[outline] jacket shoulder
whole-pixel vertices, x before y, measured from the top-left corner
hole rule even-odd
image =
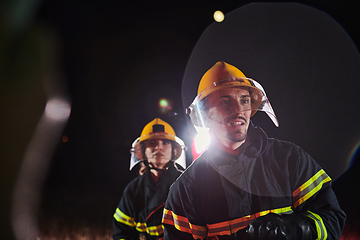
[[[295,155],[302,153],[300,152],[306,152],[297,145],[291,142],[286,141],[273,138],[268,138],[268,144],[267,146],[268,150],[279,152],[281,151],[288,155],[296,154]]]
[[[188,166],[185,170],[178,178],[174,183],[173,185],[177,185],[178,186],[183,185],[187,185],[192,184],[192,183],[201,181],[201,177],[206,171],[207,173],[208,164],[206,161],[206,157],[207,153],[205,151],[202,155],[192,162],[190,166]]]
[[[145,175],[140,175],[130,181],[125,188],[123,192],[123,196],[124,195],[130,194],[135,195],[141,192],[142,192],[143,187],[145,183],[144,182]]]

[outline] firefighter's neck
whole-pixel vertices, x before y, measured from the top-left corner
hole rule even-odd
[[[154,181],[157,182],[162,172],[163,171],[159,171],[154,169],[150,169],[151,176]]]
[[[216,136],[212,138],[213,143],[217,146],[222,150],[232,155],[238,156],[242,151],[243,148],[242,147],[246,140],[246,139],[243,140],[238,142],[230,141],[231,140],[218,139],[220,138]]]
[[[159,178],[163,171],[162,170],[166,168],[166,164],[155,164],[151,163],[149,164],[150,166],[150,171],[152,179],[156,182],[157,182]]]

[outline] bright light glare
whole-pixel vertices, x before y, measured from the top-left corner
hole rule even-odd
[[[215,21],[218,22],[222,22],[224,19],[225,18],[223,13],[221,11],[217,10],[218,11],[215,11],[213,16]]]
[[[159,103],[161,107],[167,107],[168,105],[168,103],[166,99],[161,99]]]
[[[194,138],[194,144],[196,153],[202,153],[208,146],[210,142],[210,136],[208,132],[206,133],[196,134]]]
[[[51,119],[56,120],[66,120],[69,116],[71,111],[71,107],[69,102],[63,99],[52,99],[48,101],[45,108],[45,116]]]

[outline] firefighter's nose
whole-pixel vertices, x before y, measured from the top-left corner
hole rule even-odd
[[[242,108],[240,101],[241,100],[237,100],[233,102],[232,106],[233,108],[232,107],[233,112],[241,112]]]
[[[161,141],[158,141],[155,146],[155,150],[161,150],[162,149],[162,145]]]

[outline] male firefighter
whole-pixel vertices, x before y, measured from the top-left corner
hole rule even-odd
[[[262,86],[254,80],[246,77],[239,69],[225,62],[218,62],[204,74],[199,85],[198,94],[188,109],[191,120],[197,130],[206,129],[210,130],[211,142],[207,150],[197,159],[188,168],[171,187],[164,209],[163,222],[165,230],[164,239],[245,239],[249,240],[272,239],[339,239],[347,216],[340,208],[335,195],[331,188],[331,179],[319,165],[303,150],[292,143],[269,138],[261,128],[254,126],[250,119],[257,111],[264,111],[278,127],[278,121]]]
[[[164,204],[170,186],[181,173],[184,168],[174,161],[185,157],[183,141],[175,135],[173,128],[166,122],[158,118],[156,118],[144,127],[139,138],[136,139],[131,150],[132,154],[130,164],[130,170],[138,163],[142,164],[138,176],[128,184],[124,191],[120,202],[115,212],[113,222],[114,233],[113,240],[126,239],[163,239],[163,226],[161,222]],[[185,168],[185,160],[183,159],[183,165]]]

